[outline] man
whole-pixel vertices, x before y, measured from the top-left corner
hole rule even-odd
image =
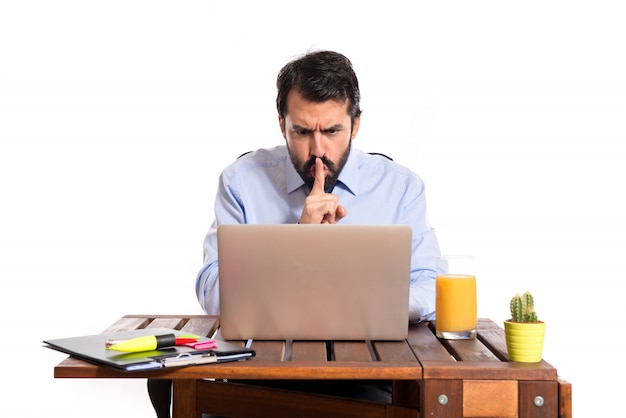
[[[204,240],[204,265],[197,278],[196,291],[199,302],[207,314],[219,314],[219,288],[217,242],[217,228],[219,224],[238,223],[266,224],[296,223],[407,224],[412,227],[413,239],[409,317],[412,322],[434,319],[436,258],[440,253],[435,233],[428,223],[424,185],[417,175],[384,157],[365,153],[351,146],[359,130],[361,114],[359,85],[350,61],[343,55],[330,51],[320,51],[307,54],[285,65],[277,76],[277,100],[278,120],[285,144],[269,149],[261,149],[243,156],[224,170],[220,178],[215,207],[215,219]]]
[[[217,225],[235,223],[268,224],[296,223],[305,224],[406,224],[412,227],[413,238],[410,286],[409,321],[414,322],[434,319],[436,258],[440,253],[434,230],[429,226],[423,181],[415,174],[383,156],[367,154],[351,146],[359,130],[361,114],[359,85],[351,63],[344,55],[330,51],[319,51],[306,54],[284,66],[277,77],[277,105],[279,126],[286,145],[259,150],[243,155],[221,173],[215,205],[215,219],[204,240],[204,265],[198,274],[195,287],[199,302],[207,314],[219,314],[219,291],[217,237]],[[390,382],[348,381],[306,381],[279,381],[254,383],[286,388],[347,396],[391,403]],[[148,380],[151,399],[159,417],[169,417],[169,381]]]

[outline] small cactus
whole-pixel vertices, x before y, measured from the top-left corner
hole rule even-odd
[[[511,300],[510,304],[511,318],[512,322],[527,322],[525,323],[539,322],[537,316],[536,312],[534,310],[534,299],[532,295],[528,290],[522,295],[516,294]]]

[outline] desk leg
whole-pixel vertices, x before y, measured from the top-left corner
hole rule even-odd
[[[558,381],[559,403],[559,418],[572,418],[572,385],[567,381],[559,377],[557,381]]]
[[[458,418],[463,417],[463,387],[462,380],[437,380],[427,379],[420,382],[420,403],[421,417],[435,417]]]
[[[555,381],[519,381],[519,402],[520,418],[549,418],[558,416],[559,403],[558,392],[558,383]]]
[[[196,391],[197,379],[187,379],[183,380],[177,379],[173,379],[173,399],[172,418],[188,418],[192,417],[201,418],[197,411],[196,402],[197,393]]]
[[[419,382],[416,380],[394,380],[392,383],[392,404],[412,408],[419,410],[420,404],[420,391]]]

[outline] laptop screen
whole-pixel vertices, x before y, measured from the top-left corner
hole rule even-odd
[[[237,224],[218,226],[218,249],[219,263],[221,334],[226,339],[297,340],[398,340],[406,337],[408,330],[408,314],[411,248],[411,227],[403,225],[300,225]]]

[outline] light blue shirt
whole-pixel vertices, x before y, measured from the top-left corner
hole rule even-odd
[[[347,208],[347,216],[338,222],[342,224],[406,224],[412,227],[412,257],[410,283],[409,320],[412,322],[435,319],[435,285],[436,259],[440,252],[434,229],[429,226],[424,184],[421,178],[407,168],[381,156],[367,154],[353,147],[332,193],[336,194],[341,205]],[[245,155],[226,168],[221,174],[215,204],[215,219],[204,240],[204,265],[197,277],[196,284],[197,298],[207,314],[219,314],[219,294],[217,236],[217,226],[221,224],[243,223],[256,224],[294,224],[299,221],[305,199],[310,191],[292,164],[285,145],[269,149],[261,149]]]

